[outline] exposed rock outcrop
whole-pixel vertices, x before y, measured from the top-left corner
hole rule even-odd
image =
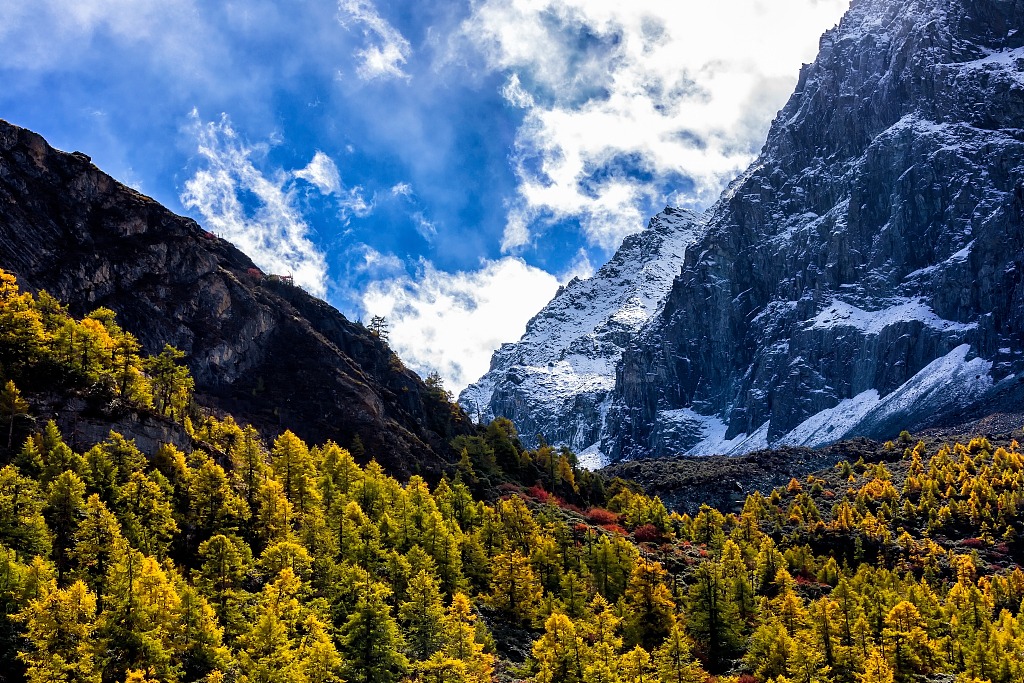
[[[852,435],[887,437],[901,430],[961,419],[976,406],[999,409],[995,396],[1017,401],[1024,368],[1024,102],[1024,3],[1019,0],[856,0],[839,26],[824,35],[816,62],[803,68],[796,91],[775,121],[760,157],[706,215],[707,231],[690,250],[661,312],[625,351],[619,370],[603,448],[616,459],[676,453],[744,452],[770,445],[818,445]]]
[[[332,439],[350,447],[358,436],[370,454],[397,475],[438,473],[457,456],[450,451],[450,439],[473,428],[463,413],[429,390],[380,340],[330,306],[287,284],[267,280],[241,251],[98,170],[83,153],[66,154],[50,147],[41,136],[0,120],[0,266],[16,274],[23,287],[47,290],[68,304],[76,316],[105,305],[117,312],[120,324],[137,336],[147,352],[156,353],[168,342],[186,352],[200,401],[227,411],[273,435],[287,427],[314,443]]]

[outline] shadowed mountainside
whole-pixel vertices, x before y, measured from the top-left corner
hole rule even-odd
[[[395,475],[439,473],[457,458],[448,444],[453,437],[474,431],[466,416],[402,365],[385,343],[326,303],[289,284],[268,280],[240,250],[202,229],[195,221],[177,215],[97,169],[84,154],[56,151],[39,135],[0,120],[0,267],[14,273],[23,287],[33,290],[45,289],[69,305],[72,314],[81,315],[102,306],[116,311],[121,326],[136,335],[147,353],[156,353],[168,342],[185,352],[201,404],[228,412],[272,435],[288,427],[308,441],[319,443],[332,439],[349,448],[358,440]]]

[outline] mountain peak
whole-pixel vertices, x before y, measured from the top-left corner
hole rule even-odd
[[[617,459],[676,453],[741,453],[775,444],[818,445],[852,435],[888,436],[896,428],[920,426],[1009,400],[1019,392],[1009,386],[1024,374],[1024,308],[1018,295],[1024,260],[1024,36],[1024,8],[1019,1],[856,0],[839,24],[821,38],[818,59],[803,68],[795,92],[774,121],[761,154],[702,218],[670,208],[653,219],[648,230],[632,235],[591,280],[569,285],[532,321],[521,342],[500,349],[488,374],[460,397],[472,415],[511,417],[526,436],[541,432],[549,441]]]
[[[602,416],[607,407],[605,402],[614,384],[614,370],[626,343],[656,312],[681,266],[688,246],[693,243],[700,231],[699,217],[691,211],[669,207],[651,220],[645,230],[628,236],[612,258],[593,276],[585,280],[573,279],[529,323],[520,342],[503,345],[493,356],[489,373],[461,393],[459,402],[471,417],[487,420],[501,415],[514,420],[525,444],[536,446],[540,434],[549,442],[568,445],[581,452],[597,444],[601,436]]]

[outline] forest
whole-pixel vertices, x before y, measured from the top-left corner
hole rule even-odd
[[[51,295],[22,292],[13,276],[0,272],[0,464],[0,678],[7,681],[56,682],[473,682],[522,679],[542,683],[775,683],[937,681],[1008,683],[1024,681],[1024,571],[1020,570],[1024,458],[1016,442],[997,445],[984,438],[929,447],[905,434],[884,446],[884,458],[858,459],[747,500],[739,513],[703,507],[694,516],[677,514],[632,484],[579,469],[572,452],[547,446],[526,451],[508,421],[498,420],[453,444],[461,457],[439,481],[396,481],[357,445],[308,444],[287,430],[266,441],[255,429],[196,406],[182,353],[170,347],[150,357],[105,308],[76,320]],[[48,392],[75,393],[180,425],[192,443],[189,450],[168,443],[146,453],[118,432],[81,453],[69,446],[56,423],[33,414],[33,396]]]

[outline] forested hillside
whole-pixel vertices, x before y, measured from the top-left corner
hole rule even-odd
[[[3,376],[0,494],[0,676],[9,681],[120,681],[379,682],[411,680],[445,683],[521,678],[542,682],[700,683],[947,680],[1002,683],[1024,680],[1024,573],[1020,570],[1024,461],[1016,443],[997,448],[983,438],[929,452],[907,436],[880,449],[884,457],[848,462],[765,495],[751,494],[740,513],[727,515],[705,506],[696,515],[678,515],[632,486],[577,470],[573,454],[545,447],[524,451],[507,421],[455,442],[463,457],[455,474],[430,485],[417,475],[401,483],[333,443],[310,446],[286,430],[268,445],[249,427],[199,412],[190,400],[191,380],[173,348],[148,358],[105,310],[76,321],[49,295],[29,296],[5,273],[0,291],[0,360]],[[170,444],[142,453],[129,436],[116,433],[82,454],[67,446],[55,424],[34,417],[29,399],[37,392],[79,392],[181,422],[193,441],[190,453]]]

